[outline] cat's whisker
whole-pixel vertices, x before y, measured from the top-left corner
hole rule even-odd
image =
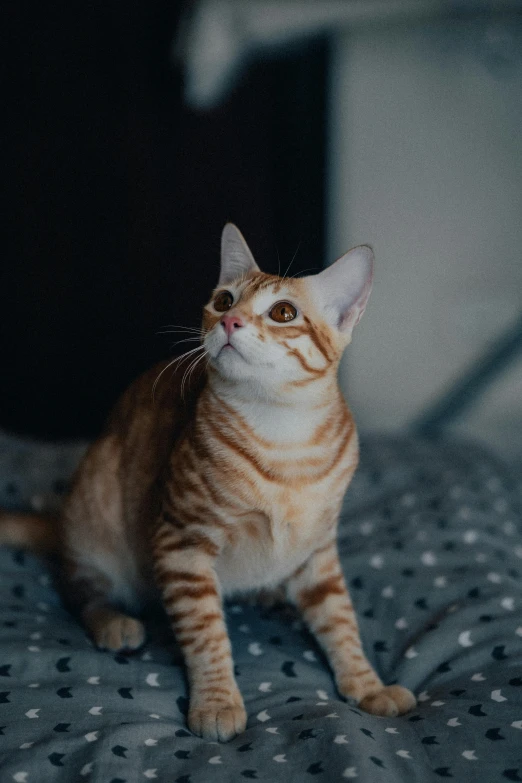
[[[177,329],[163,329],[155,333],[158,334],[174,334],[178,333],[183,334],[189,334],[187,335],[198,337],[198,336],[202,337],[206,333],[200,332],[202,333],[196,332],[187,332]]]
[[[176,357],[165,369],[165,371],[169,367],[175,365],[175,369],[177,369],[186,361],[190,361],[194,358],[193,355],[196,351],[205,350],[203,345],[198,347],[181,355],[180,357]]]
[[[198,337],[191,337],[176,341],[169,346],[171,350],[175,349],[176,347],[177,346],[183,343],[190,342],[196,342],[200,344],[202,344],[202,338]]]
[[[195,348],[188,351],[178,357],[176,357],[165,366],[160,372],[154,382],[152,389],[152,398],[154,402],[155,396],[155,390],[160,379],[167,369],[181,362],[186,359],[197,351],[203,350],[206,352],[204,346],[200,345]]]
[[[152,398],[154,402],[155,396],[155,390],[158,383],[160,379],[163,374],[175,361],[175,359],[168,364],[166,366],[159,374],[155,380],[152,389]]]
[[[208,357],[208,352],[206,351],[200,356],[196,357],[185,371],[182,381],[181,386],[181,396],[184,400],[184,395],[185,385],[189,383],[190,377],[193,373],[196,367],[202,359]]]
[[[166,325],[156,332],[156,334],[171,333],[179,332],[200,335],[204,335],[206,332],[206,330],[189,327],[181,327],[173,325]]]
[[[194,353],[200,350],[206,350],[203,345],[200,345],[182,354],[174,359],[173,362],[180,365],[186,360],[190,358]]]
[[[171,344],[171,348],[182,343],[191,342],[197,342],[201,343],[203,338],[194,336],[178,340]]]
[[[188,377],[190,369],[191,368],[194,361],[193,361],[191,365],[185,371],[182,381],[180,389],[181,393],[181,398],[184,402],[185,396],[185,385],[188,381]],[[197,356],[198,360],[202,358],[203,357],[198,357]]]
[[[287,279],[292,279],[296,277],[300,274],[304,274],[305,272],[314,271],[315,271],[321,268],[318,267],[312,267],[314,268],[309,268],[302,270],[299,271],[288,277]]]
[[[201,331],[201,327],[192,326],[188,325],[181,324],[167,324],[159,328],[174,328],[188,330],[197,331]]]
[[[302,242],[300,240],[299,242],[296,250],[294,253],[289,265],[288,266],[282,278],[283,280],[287,278],[287,275],[297,255],[300,248]]]

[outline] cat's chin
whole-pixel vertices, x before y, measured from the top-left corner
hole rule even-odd
[[[243,350],[230,345],[225,345],[219,351],[216,356],[210,359],[210,366],[223,381],[239,385],[246,385],[251,387],[251,393],[262,391],[263,398],[273,390],[271,382],[276,366],[274,362],[262,362],[259,357],[246,356]]]
[[[230,345],[225,345],[211,362],[214,367],[222,377],[228,380],[242,380],[250,377],[252,372],[249,372],[248,362],[239,351]]]
[[[240,351],[229,343],[226,343],[222,348],[217,357],[223,356],[224,357],[237,355],[243,359],[244,359]]]
[[[240,387],[244,390],[249,389],[250,396],[255,396],[263,389],[261,397],[265,398],[267,392],[266,385],[266,377],[263,378],[259,367],[242,359],[237,352],[230,351],[226,351],[223,357],[221,353],[211,364],[218,377],[228,385],[231,384],[235,386]]]
[[[249,363],[243,353],[233,346],[229,344],[227,344],[222,347],[214,361],[221,368],[229,368],[241,367],[245,368],[245,365]]]

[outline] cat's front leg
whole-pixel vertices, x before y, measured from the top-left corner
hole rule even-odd
[[[288,580],[288,596],[300,609],[307,624],[325,651],[334,673],[338,690],[346,698],[355,700],[361,709],[377,715],[390,717],[407,712],[416,705],[415,696],[407,689],[398,685],[385,686],[367,659],[363,651],[355,613],[344,579],[337,552],[336,542],[332,541],[315,552]]]
[[[190,693],[188,725],[193,732],[207,740],[227,741],[245,730],[247,717],[242,698],[234,677],[231,647],[224,619],[218,581],[213,564],[220,548],[207,534],[176,529],[168,522],[159,527],[153,541],[155,578],[163,596],[163,602],[186,664]]]

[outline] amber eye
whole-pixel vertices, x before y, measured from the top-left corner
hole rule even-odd
[[[290,302],[279,302],[272,307],[269,313],[271,319],[279,323],[283,323],[288,322],[296,318],[297,314],[296,308]]]
[[[223,291],[218,294],[214,300],[213,304],[215,309],[219,312],[223,312],[228,310],[232,307],[233,303],[233,298],[232,294],[228,291]]]

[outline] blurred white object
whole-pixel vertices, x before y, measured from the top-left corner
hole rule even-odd
[[[449,14],[466,15],[484,12],[501,12],[511,8],[520,8],[520,0],[413,0],[278,0],[198,0],[187,9],[173,44],[173,57],[183,62],[185,77],[185,100],[191,107],[202,109],[210,108],[220,102],[231,88],[250,59],[318,34],[337,31],[343,26],[443,17]]]
[[[519,15],[502,20],[480,19],[363,28],[339,36],[334,47],[330,88],[331,122],[329,212],[330,257],[334,258],[350,246],[369,241],[376,252],[375,282],[372,297],[341,370],[342,383],[363,429],[400,429],[417,417],[477,360],[494,340],[518,320],[522,311],[522,143],[522,26]],[[520,361],[505,371],[478,404],[459,423],[459,432],[485,439],[511,459],[522,453],[522,365]]]

